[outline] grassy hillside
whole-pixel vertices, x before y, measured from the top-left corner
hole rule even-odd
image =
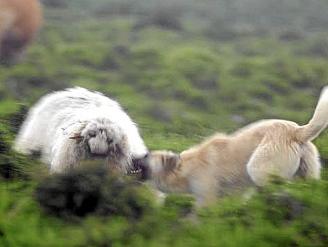
[[[45,167],[36,160],[16,154],[10,148],[11,143],[27,109],[43,94],[72,86],[80,86],[99,91],[119,101],[138,124],[148,147],[152,149],[168,149],[180,151],[198,142],[208,135],[217,131],[230,132],[257,119],[270,118],[288,119],[301,124],[307,122],[313,112],[320,90],[328,81],[328,2],[323,0],[300,1],[218,0],[188,0],[170,1],[150,0],[44,0],[45,14],[45,23],[36,41],[28,50],[25,58],[21,63],[11,67],[0,67],[0,246],[201,246],[328,246],[328,232],[327,173],[324,167],[322,182],[307,182],[301,181],[291,184],[277,184],[258,192],[247,202],[238,196],[221,200],[211,208],[197,212],[198,217],[190,216],[193,201],[188,197],[171,196],[162,207],[155,204],[148,193],[136,196],[136,202],[145,212],[137,220],[124,213],[120,215],[103,215],[91,214],[85,218],[58,218],[41,209],[36,199],[36,189],[46,173]],[[328,143],[327,134],[322,134],[316,141],[324,164],[328,159]],[[142,207],[150,199],[149,207]]]

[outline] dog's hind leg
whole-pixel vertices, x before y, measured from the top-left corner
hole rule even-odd
[[[302,145],[302,154],[300,162],[300,165],[295,175],[295,177],[299,177],[307,179],[319,179],[320,177],[321,165],[318,151],[314,144],[313,145],[310,141],[309,143]]]
[[[247,164],[247,171],[250,177],[255,184],[259,186],[263,186],[269,181],[271,176],[277,176],[286,179],[291,179],[294,175],[299,167],[301,154],[300,149],[300,145],[287,138],[284,132],[278,134],[275,130],[275,133],[269,133],[264,137],[262,141],[252,154],[250,159]]]

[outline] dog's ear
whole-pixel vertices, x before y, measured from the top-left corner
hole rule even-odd
[[[173,170],[177,167],[180,160],[180,155],[175,153],[170,153],[172,154],[165,155],[163,158],[164,169],[168,172]]]

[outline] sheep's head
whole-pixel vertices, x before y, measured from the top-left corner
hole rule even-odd
[[[69,138],[76,141],[78,143],[82,143],[86,145],[90,156],[98,157],[106,157],[111,156],[112,158],[127,154],[127,140],[126,136],[119,126],[105,119],[97,119],[83,124],[82,128],[77,132],[72,133]]]

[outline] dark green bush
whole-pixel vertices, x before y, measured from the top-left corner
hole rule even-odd
[[[152,211],[152,203],[146,191],[139,182],[127,179],[109,176],[105,170],[100,168],[85,168],[75,170],[65,174],[60,174],[49,177],[39,184],[36,190],[36,198],[42,207],[47,212],[54,215],[66,218],[70,218],[75,216],[79,217],[83,217],[92,213],[103,216],[110,216],[117,215],[126,217],[132,219],[138,219]]]

